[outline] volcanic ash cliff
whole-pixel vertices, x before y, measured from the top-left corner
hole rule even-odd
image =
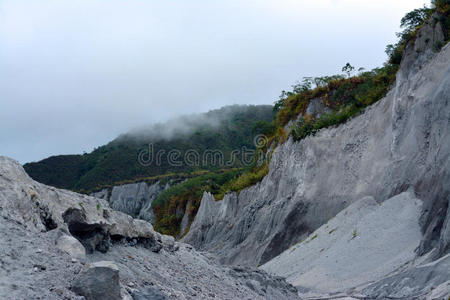
[[[183,241],[192,244],[196,249],[211,252],[221,263],[257,266],[265,264],[262,268],[272,273],[285,277],[301,291],[301,295],[331,293],[351,294],[352,289],[370,282],[380,282],[360,291],[364,295],[375,297],[414,297],[440,290],[442,294],[449,293],[450,199],[450,46],[446,46],[438,53],[434,53],[433,44],[443,39],[442,27],[433,20],[419,30],[415,43],[408,44],[394,85],[385,97],[358,116],[338,127],[325,129],[298,142],[290,139],[276,148],[271,159],[269,173],[261,182],[238,193],[230,193],[217,202],[211,194],[205,193],[197,215]],[[348,218],[342,215],[346,212],[353,216]]]

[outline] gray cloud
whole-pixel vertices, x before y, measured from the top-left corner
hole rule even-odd
[[[49,155],[86,152],[135,127],[163,121],[180,115],[206,111],[229,104],[269,104],[276,100],[281,90],[286,89],[302,76],[316,76],[337,73],[346,62],[369,69],[382,64],[385,59],[384,46],[394,41],[400,18],[409,10],[424,5],[422,0],[389,1],[385,0],[320,0],[316,1],[290,0],[201,0],[197,1],[83,0],[2,0],[0,4],[0,154],[16,158],[22,163],[41,159]]]
[[[250,107],[247,105],[229,105],[216,110],[212,110],[206,113],[199,113],[184,115],[162,122],[135,127],[125,134],[120,136],[124,138],[137,138],[138,140],[143,139],[151,141],[168,140],[185,136],[191,134],[195,131],[207,128],[212,129],[217,128],[222,125],[233,116],[240,112],[242,113],[247,112]]]

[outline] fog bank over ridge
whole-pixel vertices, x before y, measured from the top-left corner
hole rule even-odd
[[[151,140],[155,141],[160,140],[170,141],[175,138],[180,138],[191,134],[198,130],[211,129],[216,129],[222,126],[229,126],[228,121],[240,113],[245,113],[252,106],[248,105],[229,105],[221,108],[209,111],[205,113],[198,113],[180,116],[164,122],[160,122],[134,128],[128,132],[119,136],[119,139],[124,138],[131,138]],[[258,106],[261,108],[270,108],[269,104],[262,106]]]

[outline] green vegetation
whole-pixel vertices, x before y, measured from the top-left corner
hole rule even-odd
[[[323,128],[338,125],[345,122],[385,96],[395,80],[396,75],[407,43],[414,41],[420,27],[433,16],[444,26],[446,42],[449,38],[450,28],[450,0],[435,0],[431,9],[426,7],[414,10],[405,15],[401,22],[402,32],[397,34],[400,41],[394,45],[388,45],[386,49],[388,56],[388,61],[383,67],[367,72],[360,71],[359,75],[351,76],[355,68],[349,62],[341,69],[346,75],[338,75],[312,78],[307,76],[298,84],[293,86],[293,90],[289,92],[283,91],[279,100],[274,104],[277,112],[276,121],[278,128],[286,125],[289,121],[298,119],[292,128],[292,137],[297,141],[314,134]],[[309,115],[305,112],[313,99],[319,99],[331,112],[324,114],[319,117]],[[441,48],[443,44],[434,45],[436,52]]]
[[[385,67],[375,69],[369,72],[365,72],[353,77],[336,79],[329,81],[327,85],[313,90],[308,90],[293,96],[286,101],[287,105],[283,109],[287,111],[284,115],[294,115],[300,106],[302,113],[292,131],[292,134],[295,140],[300,140],[309,135],[313,135],[322,128],[333,126],[346,122],[347,120],[361,112],[364,108],[374,103],[385,96],[390,87],[394,81],[398,66],[394,65],[386,65]],[[306,108],[312,99],[319,98],[333,111],[316,118],[305,113]],[[285,123],[285,119],[279,119],[281,124]]]
[[[162,233],[175,236],[179,236],[180,224],[187,206],[190,203],[188,214],[189,224],[192,222],[199,208],[202,196],[205,191],[212,193],[216,200],[222,200],[225,195],[230,192],[239,192],[245,188],[253,185],[262,180],[269,170],[269,166],[267,161],[263,161],[260,165],[255,164],[254,166],[247,169],[220,170],[219,172],[211,173],[189,179],[182,183],[173,186],[159,195],[152,205],[155,215],[155,229]],[[257,162],[258,155],[255,160]]]
[[[79,155],[61,155],[47,158],[37,163],[25,164],[24,167],[27,172],[33,179],[46,184],[71,190],[85,170],[83,170],[83,165],[85,161],[85,156]]]
[[[397,44],[391,45],[386,46],[386,52],[389,58],[388,63],[396,65],[400,64],[407,43],[415,38],[418,29],[432,14],[433,10],[426,7],[422,7],[424,8],[416,9],[408,13],[402,18],[400,27],[403,28],[403,32],[397,33],[399,40]]]
[[[269,172],[269,166],[267,162],[262,165],[254,168],[249,171],[242,174],[234,180],[230,181],[226,183],[221,187],[220,192],[215,196],[218,200],[222,199],[226,193],[231,192],[238,192],[261,181]]]
[[[151,132],[143,133],[138,135],[126,134],[119,137],[106,145],[99,147],[89,154],[79,155],[66,155],[51,157],[35,163],[29,163],[23,166],[29,175],[38,181],[49,185],[73,190],[84,193],[89,193],[102,188],[124,183],[155,179],[161,179],[164,175],[173,178],[178,174],[186,174],[201,175],[197,172],[206,171],[216,171],[222,169],[224,165],[211,159],[204,161],[202,155],[208,150],[219,149],[223,154],[223,162],[229,162],[232,150],[244,148],[255,149],[253,142],[253,132],[260,130],[270,130],[262,124],[268,124],[272,121],[274,113],[270,105],[251,106],[231,106],[209,112],[198,116],[198,121],[188,134],[179,134],[169,139],[164,137],[158,138],[153,137]],[[148,166],[142,164],[137,160],[140,153],[149,152],[149,143],[153,144],[154,163]],[[191,164],[185,163],[184,158],[187,151],[195,151],[200,154],[201,162]],[[183,164],[175,165],[170,163],[167,154],[172,150],[180,150],[179,161]],[[236,168],[244,167],[238,156],[232,165],[225,167]],[[157,152],[164,153],[156,164],[156,156]],[[216,124],[209,122],[202,124],[202,119],[213,120]],[[169,122],[161,126],[166,127],[174,125]],[[157,126],[148,130],[158,130]]]
[[[438,20],[443,26],[445,37],[445,41],[439,48],[445,45],[450,39],[450,0],[435,0],[433,1],[432,2],[433,8],[437,13],[437,18]],[[437,50],[439,49],[434,49]]]
[[[390,64],[400,64],[406,46],[410,41],[414,41],[419,28],[428,20],[433,16],[434,18],[442,24],[445,37],[445,42],[434,45],[435,51],[439,51],[449,40],[450,36],[450,0],[433,0],[431,8],[424,7],[419,9],[416,9],[406,14],[401,21],[401,27],[403,31],[397,34],[399,40],[397,44],[386,46],[386,52],[388,55]]]
[[[350,78],[355,68],[356,67],[354,67],[349,63],[348,63],[342,68],[342,72],[346,73],[348,78]]]
[[[241,168],[231,170],[222,170],[218,172],[200,176],[189,179],[184,182],[174,186],[160,194],[152,204],[155,214],[155,229],[162,233],[175,236],[179,235],[180,224],[188,203],[190,203],[188,214],[190,221],[195,216],[198,210],[203,193],[206,191],[216,195],[218,194],[223,196],[225,192],[223,189],[228,183],[237,178],[242,172]]]
[[[252,129],[253,136],[254,135],[262,134],[266,135],[270,135],[274,134],[276,128],[274,123],[271,121],[272,122],[263,121],[260,121],[256,122]]]
[[[105,189],[111,190],[114,186],[121,185],[130,184],[140,182],[144,182],[150,185],[154,184],[154,183],[158,182],[162,185],[169,183],[173,185],[188,179],[191,178],[211,173],[214,173],[214,171],[204,170],[200,170],[187,173],[168,173],[166,174],[147,177],[138,177],[133,179],[125,180],[118,181],[112,184],[99,185],[93,190],[84,193],[88,193],[98,191]]]
[[[313,236],[304,243],[307,244],[317,238],[319,236],[316,234]]]

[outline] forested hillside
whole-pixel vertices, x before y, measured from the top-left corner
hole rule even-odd
[[[218,171],[218,170],[244,167],[240,156],[236,154],[236,159],[231,159],[232,150],[256,149],[252,138],[262,130],[266,130],[273,118],[273,109],[271,105],[252,106],[242,106],[234,105],[215,110],[202,114],[175,119],[165,123],[138,129],[120,136],[106,145],[97,148],[91,153],[80,155],[63,155],[50,157],[41,161],[25,164],[24,168],[32,178],[40,182],[57,187],[64,188],[86,193],[126,182],[143,181],[182,173],[195,175],[200,171]],[[218,154],[207,150],[220,151],[224,157],[212,156]],[[186,154],[189,150],[190,154],[186,162]]]

